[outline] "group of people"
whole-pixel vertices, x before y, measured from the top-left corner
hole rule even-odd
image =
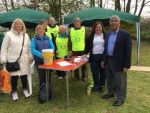
[[[75,17],[73,21],[73,26],[68,30],[65,25],[59,25],[61,26],[56,25],[55,18],[50,16],[49,20],[43,20],[36,26],[35,30],[35,34],[32,38],[30,44],[30,38],[26,32],[26,28],[24,22],[20,19],[15,19],[12,24],[11,30],[7,32],[4,38],[1,49],[1,62],[5,70],[7,62],[15,62],[19,56],[22,46],[23,46],[23,50],[21,56],[19,60],[20,70],[14,72],[10,72],[11,78],[12,91],[11,95],[13,100],[18,100],[17,85],[19,76],[21,78],[23,93],[27,98],[30,96],[27,89],[27,76],[29,73],[29,65],[34,59],[36,67],[38,71],[39,79],[39,88],[44,84],[46,83],[46,75],[45,70],[37,68],[43,63],[42,49],[53,49],[55,52],[55,59],[63,58],[68,55],[75,56],[84,56],[89,55],[89,59],[94,85],[90,91],[95,92],[99,91],[102,92],[105,86],[107,79],[107,86],[108,92],[101,97],[104,99],[108,99],[113,97],[117,97],[113,104],[115,106],[119,106],[123,104],[126,97],[127,81],[127,71],[130,67],[131,63],[131,49],[132,47],[130,35],[125,31],[120,28],[120,19],[118,15],[114,15],[109,19],[110,27],[110,32],[106,33],[103,24],[99,21],[95,22],[91,28],[90,35],[87,36],[86,30],[84,26],[83,27],[79,17]],[[86,65],[83,65],[81,71],[82,69],[82,75],[81,80],[85,82],[87,81],[86,69]],[[65,72],[57,71],[58,78],[62,80],[65,76]],[[80,81],[79,71],[78,68],[75,72],[75,79]],[[24,46],[22,43],[24,37]]]

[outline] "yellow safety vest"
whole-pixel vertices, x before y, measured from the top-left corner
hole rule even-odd
[[[54,34],[54,37],[56,37],[59,31],[59,28],[57,24],[54,28],[53,28],[49,26],[47,26],[47,28],[46,35],[51,38],[52,38],[51,32],[52,33]]]
[[[85,47],[85,27],[82,26],[80,29],[71,28],[70,33],[71,40],[72,44],[72,51],[84,51]]]
[[[56,50],[57,54],[57,57],[62,58],[67,55],[68,55],[68,37],[63,37],[63,38],[58,35],[57,35],[56,39],[56,43],[57,51]]]

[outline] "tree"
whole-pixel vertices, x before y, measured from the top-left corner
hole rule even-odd
[[[10,0],[11,6],[13,11],[15,9],[14,2],[13,0]]]
[[[72,13],[76,11],[80,10],[84,8],[89,7],[88,0],[83,0],[85,1],[79,0],[32,0],[32,4],[29,5],[29,7],[31,7],[35,9],[39,9],[48,13],[49,14],[50,14],[55,17],[57,21],[58,21],[61,25],[62,21],[63,16],[68,15],[66,14]]]
[[[62,11],[61,13],[62,6],[61,8],[62,4],[62,0],[59,0],[59,15],[60,23],[62,23],[62,15],[61,17]]]
[[[133,9],[134,7],[133,14],[135,15],[138,14],[136,15],[141,16],[141,14],[143,10],[143,8],[147,6],[148,3],[149,5],[150,1],[150,0],[135,0],[134,2],[131,0],[122,0],[123,4],[122,6],[120,3],[121,0],[111,0],[114,4],[114,6],[112,6],[116,9],[114,10],[119,10],[120,12],[121,9],[125,11],[126,12],[130,13],[131,11],[131,5]],[[111,3],[111,1],[109,4],[109,8]],[[133,4],[134,6],[135,7],[132,6]],[[137,12],[138,11],[140,12]]]
[[[100,6],[102,9],[103,0],[100,0]]]
[[[126,12],[130,12],[131,2],[131,0],[128,0],[126,7]]]
[[[90,5],[91,7],[95,7],[95,0],[90,0]]]
[[[100,6],[102,9],[103,5],[103,0],[96,0],[95,3],[96,5],[97,3],[99,8]]]
[[[126,9],[125,8],[126,4],[126,0],[123,0],[124,7],[123,5],[124,9],[123,7],[125,13]]]
[[[19,8],[23,6],[25,7],[29,7],[35,9],[39,9],[48,13],[55,17],[58,22],[61,23],[62,23],[62,17],[70,13],[76,12],[76,11],[91,7],[99,6],[100,7],[104,7],[113,8],[120,11],[122,10],[126,12],[127,12],[131,13],[129,12],[133,11],[133,14],[138,14],[136,15],[140,16],[143,10],[143,8],[147,6],[150,1],[150,0],[134,0],[136,1],[128,0],[2,0],[3,6],[4,6],[6,11],[13,10],[16,8]],[[134,7],[134,10],[130,10],[133,9]]]
[[[115,10],[117,10],[121,11],[121,9],[120,0],[115,0]]]
[[[134,7],[135,5],[134,9],[134,13],[132,14],[136,15],[136,14],[139,16],[141,16],[141,14],[143,10],[143,8],[147,6],[150,2],[150,0],[135,0]],[[137,13],[138,9],[139,7],[139,10],[138,15]]]
[[[135,0],[135,4],[134,15],[136,14],[138,6],[138,0]]]
[[[7,12],[8,12],[8,4],[6,0],[2,0],[3,3],[5,7]]]
[[[89,5],[88,0],[64,0],[62,6],[62,10],[63,14],[67,14],[75,12],[80,10],[86,8],[90,7],[90,3]]]
[[[150,3],[150,1],[147,1],[147,2],[144,0],[143,0],[139,11],[138,16],[140,16],[144,7],[146,6],[146,4]]]

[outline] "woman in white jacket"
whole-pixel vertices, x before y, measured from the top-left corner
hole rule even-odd
[[[11,72],[10,73],[11,78],[12,92],[12,98],[14,101],[18,99],[17,86],[19,76],[21,79],[23,91],[23,93],[25,97],[29,97],[30,96],[27,89],[27,76],[29,73],[29,66],[30,62],[32,59],[32,55],[30,49],[30,40],[28,34],[26,34],[26,28],[24,22],[20,19],[18,18],[14,20],[11,27],[11,30],[6,33],[4,38],[3,41],[1,49],[1,62],[4,66],[5,68],[7,62],[15,62],[18,58],[22,48],[23,36],[24,38],[24,42],[23,49],[21,56],[19,60],[20,69],[19,71]],[[24,33],[24,36],[23,35]]]

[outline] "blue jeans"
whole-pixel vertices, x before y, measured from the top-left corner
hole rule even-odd
[[[93,79],[94,83],[94,87],[97,88],[103,88],[105,85],[105,81],[106,77],[105,76],[105,72],[104,68],[101,67],[102,57],[102,55],[100,54],[91,54],[90,65]]]

